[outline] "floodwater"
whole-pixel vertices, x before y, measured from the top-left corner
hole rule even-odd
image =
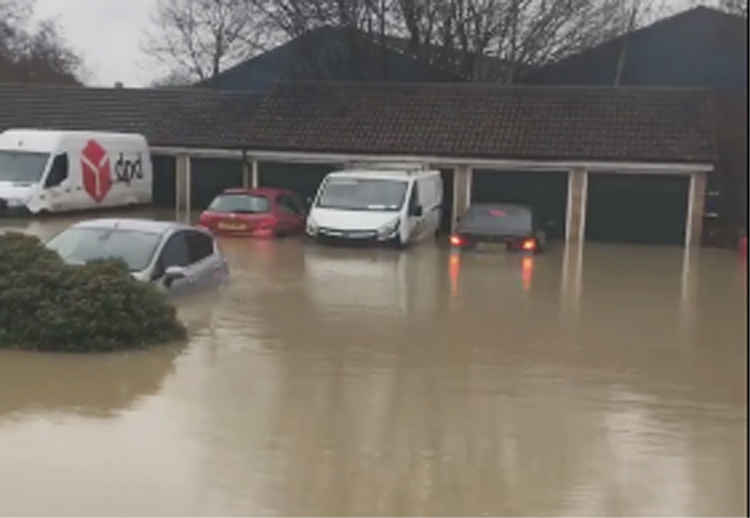
[[[347,515],[744,515],[746,497],[746,268],[734,252],[708,249],[690,252],[670,247],[591,244],[565,250],[559,245],[544,255],[526,258],[501,251],[452,255],[446,247],[428,243],[406,251],[320,247],[300,238],[275,241],[222,240],[231,268],[231,282],[217,291],[175,301],[189,329],[189,341],[133,353],[79,356],[0,351],[0,514],[91,515]],[[0,226],[48,237],[78,217],[0,222]]]

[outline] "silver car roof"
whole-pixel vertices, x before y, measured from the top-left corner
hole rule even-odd
[[[107,228],[128,230],[162,234],[172,231],[189,229],[202,231],[202,229],[198,228],[182,223],[170,221],[162,221],[132,218],[100,218],[98,219],[84,220],[73,225],[72,228]]]

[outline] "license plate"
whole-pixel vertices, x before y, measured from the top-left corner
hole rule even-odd
[[[487,242],[481,242],[477,244],[477,250],[496,251],[505,250],[506,248],[505,243]]]
[[[247,226],[244,224],[240,223],[218,222],[218,228],[222,230],[231,230],[235,231],[246,230]]]

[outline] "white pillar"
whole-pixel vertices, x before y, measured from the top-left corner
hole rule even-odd
[[[191,159],[189,155],[186,155],[186,163],[185,186],[185,205],[186,209],[185,220],[189,224],[191,221],[191,212],[192,182],[191,173],[192,175],[191,166]]]
[[[453,201],[451,223],[451,231],[454,231],[459,218],[463,215],[471,203],[471,196],[472,170],[469,166],[459,166],[454,169],[453,182]]]
[[[189,155],[185,154],[178,154],[176,160],[175,183],[175,203],[176,219],[179,220],[184,218],[189,220],[191,207],[191,160]]]
[[[582,168],[576,168],[568,172],[568,189],[566,213],[566,242],[584,241],[585,237],[585,230],[588,184],[588,172]]]
[[[704,212],[705,208],[705,194],[707,178],[705,172],[691,173],[688,200],[688,209],[686,217],[685,240],[685,246],[700,246],[702,237]]]
[[[247,161],[243,160],[242,165],[242,187],[247,189],[250,185],[250,174],[249,165]]]
[[[252,188],[258,188],[259,186],[260,179],[259,178],[259,172],[258,161],[255,159],[253,159],[252,164]]]

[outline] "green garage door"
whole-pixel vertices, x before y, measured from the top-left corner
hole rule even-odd
[[[591,173],[588,177],[588,198],[586,222],[586,239],[600,241],[664,244],[683,244],[684,240],[689,188],[689,178],[685,176],[669,175],[644,175]]]
[[[481,170],[474,170],[472,186],[472,202],[477,203],[508,202],[530,204],[541,223],[551,223],[552,237],[560,237],[564,235],[567,197],[567,188],[568,176],[567,172],[517,172]]]
[[[303,164],[269,163],[259,163],[259,182],[262,187],[272,187],[288,189],[300,195],[303,200],[309,197],[314,197],[320,183],[326,175],[336,169],[337,166],[322,164]]]
[[[175,205],[175,179],[176,161],[174,156],[158,155],[152,155],[152,160],[153,176],[152,180],[153,198],[153,205],[157,207],[166,207],[173,208]]]
[[[215,197],[226,189],[242,187],[242,161],[237,159],[203,159],[193,158],[191,162],[191,202],[193,210],[203,210],[212,202]]]

